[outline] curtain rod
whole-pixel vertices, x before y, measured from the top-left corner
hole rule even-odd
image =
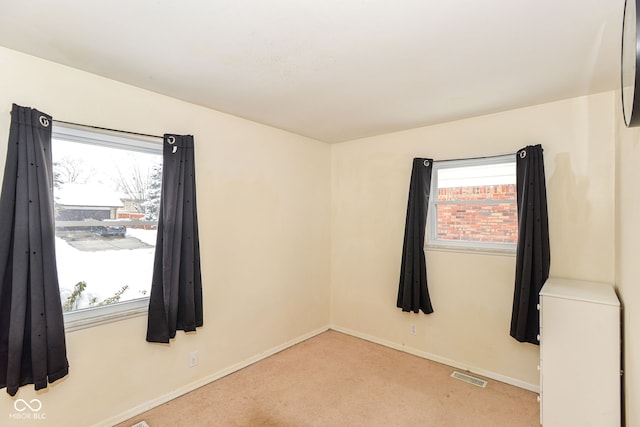
[[[162,136],[155,135],[123,130],[108,128],[90,125],[76,123],[53,119],[53,122],[83,127],[88,128],[108,131],[128,134],[141,136],[161,139],[165,138]]]
[[[509,153],[492,155],[486,156],[468,157],[464,158],[446,159],[439,160],[434,158],[433,162],[439,162],[460,161],[469,160],[484,159],[488,159],[492,158],[503,157],[512,155],[516,155],[519,150],[518,150],[514,153]]]

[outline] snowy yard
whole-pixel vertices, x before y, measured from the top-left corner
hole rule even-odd
[[[87,286],[76,308],[85,308],[89,306],[89,301],[94,298],[99,302],[112,296],[124,286],[128,284],[128,289],[122,294],[121,301],[149,296],[152,276],[155,247],[137,249],[106,250],[93,252],[79,250],[74,248],[61,238],[56,237],[56,253],[59,283],[62,303],[64,304],[78,282],[85,281]],[[127,228],[127,235],[138,239],[150,245],[155,246],[157,231]]]

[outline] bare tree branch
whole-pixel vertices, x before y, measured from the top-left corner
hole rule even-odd
[[[67,183],[86,184],[90,179],[93,174],[93,169],[89,169],[84,161],[78,158],[66,156],[59,161],[54,163],[54,169],[58,183]]]

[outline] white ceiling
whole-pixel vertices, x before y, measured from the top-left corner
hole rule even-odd
[[[327,142],[337,142],[615,89],[619,86],[619,57],[624,0],[176,0],[0,0],[0,45],[123,82]]]

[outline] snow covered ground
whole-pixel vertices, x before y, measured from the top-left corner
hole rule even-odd
[[[56,237],[56,251],[58,274],[62,303],[64,304],[78,282],[85,281],[87,285],[76,308],[87,308],[92,298],[97,298],[98,302],[112,296],[124,286],[128,284],[128,288],[122,295],[120,301],[122,301],[149,296],[152,276],[155,247],[129,250],[81,251],[72,247],[63,239]],[[155,246],[157,231],[127,228],[127,236],[135,237],[146,243]]]

